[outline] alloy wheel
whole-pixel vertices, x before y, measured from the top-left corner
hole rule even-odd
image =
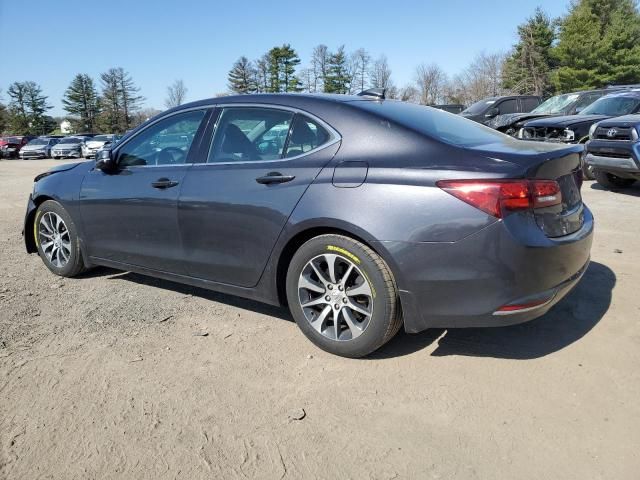
[[[45,212],[40,219],[38,233],[38,238],[43,252],[51,264],[58,268],[62,268],[69,262],[71,255],[71,243],[69,231],[64,221],[59,215],[54,212]]]
[[[357,266],[350,260],[340,255],[334,254],[322,254],[311,259],[302,270],[298,282],[298,298],[305,317],[312,327],[318,332],[331,340],[346,341],[354,339],[361,335],[369,324],[373,313],[373,301],[372,288],[367,278]]]

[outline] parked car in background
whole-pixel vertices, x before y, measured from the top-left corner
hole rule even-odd
[[[613,89],[604,89],[570,93],[554,96],[548,99],[529,112],[523,113],[515,113],[499,115],[488,122],[487,125],[511,136],[515,136],[527,121],[542,117],[575,115],[604,95],[612,93]]]
[[[124,137],[113,150],[102,150],[95,161],[64,164],[38,176],[28,202],[24,229],[27,252],[38,252],[46,267],[55,274],[71,278],[91,266],[100,265],[146,274],[276,304],[287,304],[302,332],[323,350],[350,357],[365,356],[391,339],[403,324],[408,333],[433,328],[501,326],[528,321],[545,313],[577,284],[589,264],[594,218],[581,200],[580,146],[523,142],[458,116],[423,106],[384,99],[384,92],[376,96],[242,95],[188,103],[159,115]]]
[[[43,137],[39,137],[32,140],[20,150],[19,155],[20,159],[28,159],[47,158],[51,157],[51,151],[54,145],[55,145],[59,142],[59,138]]]
[[[109,134],[107,135],[97,135],[86,139],[86,140],[82,147],[82,154],[84,158],[90,158],[94,157],[96,152],[104,147],[105,144],[110,144],[119,138],[119,135]]]
[[[541,97],[535,96],[500,96],[486,98],[470,106],[461,112],[460,115],[468,119],[484,124],[488,124],[495,116],[516,113],[529,112],[541,103]]]
[[[431,107],[449,112],[450,113],[458,114],[465,110],[465,106],[461,104],[440,104],[438,105],[430,105]]]
[[[87,138],[76,136],[70,136],[62,139],[53,147],[51,155],[54,159],[69,158],[82,158],[82,148]]]
[[[604,187],[612,189],[627,187],[640,179],[640,145],[639,141],[640,123],[640,115],[627,115],[601,121],[591,127],[589,136],[590,138],[586,145],[585,163],[592,171],[598,183]]]
[[[33,136],[9,136],[0,138],[0,158],[18,158],[19,153],[22,148],[30,141],[36,137]]]

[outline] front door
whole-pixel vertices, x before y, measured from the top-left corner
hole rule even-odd
[[[206,163],[194,164],[185,177],[179,203],[179,220],[189,275],[217,282],[246,287],[256,285],[265,267],[271,252],[289,216],[310,184],[338,150],[339,135],[321,122],[300,113],[275,108],[227,107],[221,112]]]
[[[151,269],[176,273],[184,273],[183,254],[177,220],[177,200],[185,177],[197,149],[192,147],[197,143],[207,110],[192,110],[171,115],[152,124],[118,147],[113,153],[118,164],[118,169],[110,174],[94,168],[86,175],[81,188],[79,200],[85,240],[89,256]]]

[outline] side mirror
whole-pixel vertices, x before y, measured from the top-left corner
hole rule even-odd
[[[486,118],[491,118],[496,117],[500,113],[498,108],[494,107],[493,107],[489,109],[485,115]]]
[[[116,169],[116,162],[112,154],[111,150],[105,149],[106,150],[101,150],[96,153],[95,168],[106,172],[108,171],[112,171]]]

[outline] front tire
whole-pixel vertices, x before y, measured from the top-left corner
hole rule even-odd
[[[287,272],[286,289],[289,307],[296,322],[305,335],[318,347],[328,352],[345,357],[358,358],[369,354],[388,342],[398,331],[402,323],[396,285],[390,270],[382,258],[367,246],[346,236],[330,234],[316,237],[303,244],[293,256]]]
[[[73,277],[83,272],[85,268],[82,256],[76,227],[71,217],[61,204],[51,199],[42,203],[36,211],[34,219],[34,235],[39,255],[49,270],[57,275],[65,277]]]
[[[604,187],[611,189],[615,189],[628,187],[632,185],[635,181],[634,179],[629,179],[616,176],[610,173],[598,170],[595,170],[594,173],[596,179],[598,183]]]

